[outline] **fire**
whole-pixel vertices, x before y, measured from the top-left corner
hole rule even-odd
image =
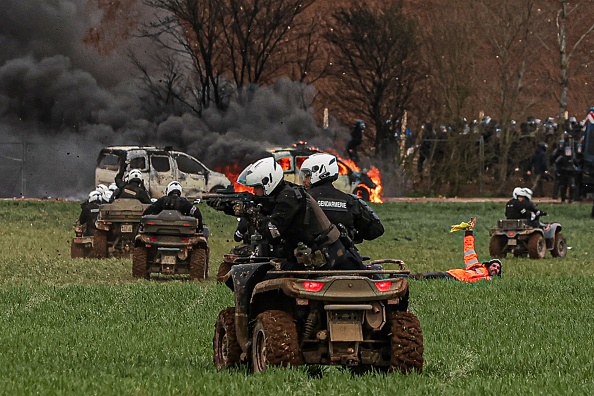
[[[233,164],[219,167],[215,170],[226,175],[228,179],[232,182],[233,186],[235,192],[246,192],[253,193],[253,188],[245,186],[236,182],[239,175],[243,170],[244,168],[239,166],[239,164]]]
[[[370,194],[370,202],[379,203],[383,203],[381,196],[382,187],[381,182],[381,175],[379,169],[375,167],[373,167],[366,173],[376,185],[376,189],[371,189],[367,188]]]
[[[382,190],[380,169],[372,166],[366,175],[377,185],[373,190],[364,184],[357,185],[357,190],[365,190],[369,197],[369,201],[375,203],[384,203],[381,194]],[[236,192],[248,192],[253,193],[253,189],[237,183],[237,179],[239,175],[244,169],[237,164],[231,164],[222,167],[218,167],[216,170],[226,175],[233,184],[233,187]],[[326,152],[336,156],[339,160],[339,174],[344,175],[349,174],[349,169],[355,172],[361,172],[360,167],[352,160],[343,158],[331,149],[322,150],[311,146],[307,148],[315,152]],[[284,170],[290,169],[291,165],[288,158],[283,158],[279,163]],[[299,142],[298,145],[306,145],[306,142]],[[295,165],[299,168],[300,164]]]
[[[381,174],[379,169],[375,167],[371,167],[367,174],[376,185],[376,189],[372,189],[365,185],[361,184],[357,187],[364,188],[368,193],[369,197],[369,201],[375,203],[383,203],[383,199],[381,197],[382,186],[381,183]],[[333,150],[325,150],[335,156],[342,162],[347,165],[350,169],[356,172],[361,172],[361,170],[354,161],[349,159],[343,158],[339,155]],[[340,171],[344,171],[341,168]]]

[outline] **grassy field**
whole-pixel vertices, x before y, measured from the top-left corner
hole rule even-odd
[[[594,394],[594,348],[591,333],[594,328],[594,265],[590,205],[540,205],[554,221],[561,221],[570,249],[567,258],[535,260],[512,258],[504,259],[502,279],[472,285],[449,281],[411,281],[411,309],[421,320],[425,343],[425,365],[423,374],[351,377],[348,372],[334,368],[324,370],[321,378],[310,377],[306,368],[272,369],[256,376],[240,370],[217,372],[212,365],[212,336],[217,312],[233,303],[231,292],[211,278],[204,282],[134,280],[131,275],[131,260],[70,259],[69,242],[80,207],[76,203],[52,202],[1,201],[0,206],[0,356],[0,395],[60,394],[133,395],[388,395],[403,394],[426,395],[537,395]],[[402,258],[412,272],[444,270],[462,265],[462,233],[450,234],[450,225],[477,215],[477,251],[481,259],[488,259],[489,229],[503,213],[503,204],[485,203],[439,203],[421,204],[393,203],[374,206],[386,226],[386,234],[378,240],[362,244],[361,251],[375,258]],[[234,219],[201,205],[205,220],[211,231],[211,274],[216,273],[220,256],[233,246]]]

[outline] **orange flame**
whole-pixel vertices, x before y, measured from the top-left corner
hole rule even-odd
[[[376,189],[370,189],[365,186],[368,190],[370,194],[370,202],[379,203],[384,203],[381,197],[381,193],[383,188],[381,184],[381,175],[379,169],[375,167],[371,167],[367,174],[376,185]]]
[[[377,186],[373,189],[372,189],[365,185],[361,184],[356,187],[365,189],[369,195],[369,201],[375,203],[383,203],[383,200],[381,196],[382,187],[381,182],[381,174],[379,169],[375,167],[371,167],[367,174],[370,178]],[[354,161],[344,158],[339,155],[333,150],[325,150],[335,156],[352,170],[356,172],[361,172],[361,170]],[[340,168],[339,169],[340,174],[346,174],[347,171]]]
[[[232,164],[221,167],[217,167],[215,170],[226,175],[228,179],[232,182],[233,186],[235,192],[246,192],[253,193],[253,188],[245,186],[241,184],[237,183],[237,179],[240,173],[242,172],[244,168],[239,166],[239,164]]]
[[[380,170],[374,166],[366,173],[377,186],[373,189],[363,184],[356,187],[359,189],[365,189],[368,193],[370,202],[377,203],[384,203],[381,194],[382,190]],[[248,192],[253,193],[253,189],[237,183],[237,179],[239,175],[243,170],[238,164],[232,164],[216,168],[215,170],[226,175],[232,183],[235,191],[238,192]],[[344,158],[337,154],[335,150],[330,149],[322,150],[311,146],[307,147],[313,151],[330,153],[335,156],[345,165],[349,167],[352,171],[361,172],[361,170],[354,161]],[[344,168],[339,162],[339,172],[342,176],[348,174],[348,169]],[[285,163],[279,162],[279,163],[283,169],[290,169],[290,163]],[[299,142],[298,144],[306,145],[306,142]],[[297,164],[298,169],[301,164]]]

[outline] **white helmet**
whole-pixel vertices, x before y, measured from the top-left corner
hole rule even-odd
[[[247,166],[238,177],[237,181],[238,183],[249,187],[262,186],[264,190],[264,195],[270,195],[283,179],[284,173],[280,165],[276,163],[273,157],[267,157],[257,161],[253,164]]]
[[[518,196],[522,196],[528,198],[530,201],[532,198],[533,193],[531,189],[527,188],[521,188],[517,194]]]
[[[174,180],[167,185],[166,190],[166,195],[168,195],[174,191],[178,191],[180,196],[182,193],[182,187],[179,182]]]
[[[114,182],[113,182],[109,185],[108,189],[113,192],[117,190],[117,184]]]
[[[94,190],[90,192],[88,198],[88,202],[101,202],[102,200],[102,192],[101,192],[97,190]]]
[[[142,173],[139,169],[133,169],[129,172],[128,177],[128,181],[130,182],[134,180],[136,180],[140,182],[143,180]]]
[[[338,177],[339,169],[336,157],[334,155],[323,153],[316,153],[311,155],[302,163],[300,171],[302,177],[311,176],[311,184],[314,185],[321,181],[329,179],[334,180]]]
[[[98,184],[96,188],[96,191],[99,191],[100,193],[104,193],[104,192],[109,190],[107,186],[104,184]]]
[[[514,188],[514,189],[512,193],[512,197],[515,199],[517,199],[519,195],[522,191],[522,189],[523,188],[519,187]]]
[[[102,197],[103,201],[108,202],[110,202],[111,198],[113,194],[113,191],[109,190],[107,190],[102,192]]]

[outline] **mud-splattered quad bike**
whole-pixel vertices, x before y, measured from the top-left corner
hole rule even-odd
[[[100,258],[114,257],[119,258],[127,258],[131,257],[134,244],[134,239],[137,233],[142,215],[149,204],[143,204],[139,201],[135,199],[118,198],[112,204],[105,204],[101,206],[98,217],[95,223],[96,229],[94,236],[93,247],[95,257]]]
[[[566,240],[561,232],[562,226],[558,223],[546,223],[545,228],[535,228],[527,225],[525,219],[506,219],[498,221],[497,227],[492,228],[490,233],[491,237],[489,250],[492,257],[503,258],[509,253],[515,256],[524,256],[528,255],[531,259],[540,259],[545,257],[547,250],[550,251],[553,257],[565,257],[567,252],[567,245]]]
[[[260,372],[271,366],[325,365],[346,367],[357,373],[373,369],[408,373],[414,371],[421,372],[423,364],[423,336],[418,318],[408,310],[408,272],[400,260],[377,260],[369,264],[394,263],[401,265],[399,270],[320,271],[279,271],[273,261],[267,262],[234,265],[227,276],[226,283],[235,293],[235,306],[224,309],[218,314],[213,342],[215,366],[219,369],[248,364],[253,372]],[[382,279],[373,280],[373,275]]]
[[[202,280],[207,278],[208,274],[209,249],[207,239],[209,233],[206,227],[203,232],[197,232],[196,228],[199,223],[196,218],[183,215],[175,210],[165,210],[155,215],[146,215],[141,218],[139,231],[135,239],[132,273],[134,277],[148,279],[153,272],[165,275],[189,275],[190,279]]]
[[[93,235],[85,235],[84,229],[85,227],[84,225],[76,224],[74,227],[75,233],[75,237],[71,241],[71,258],[87,258],[94,257],[93,250]]]

